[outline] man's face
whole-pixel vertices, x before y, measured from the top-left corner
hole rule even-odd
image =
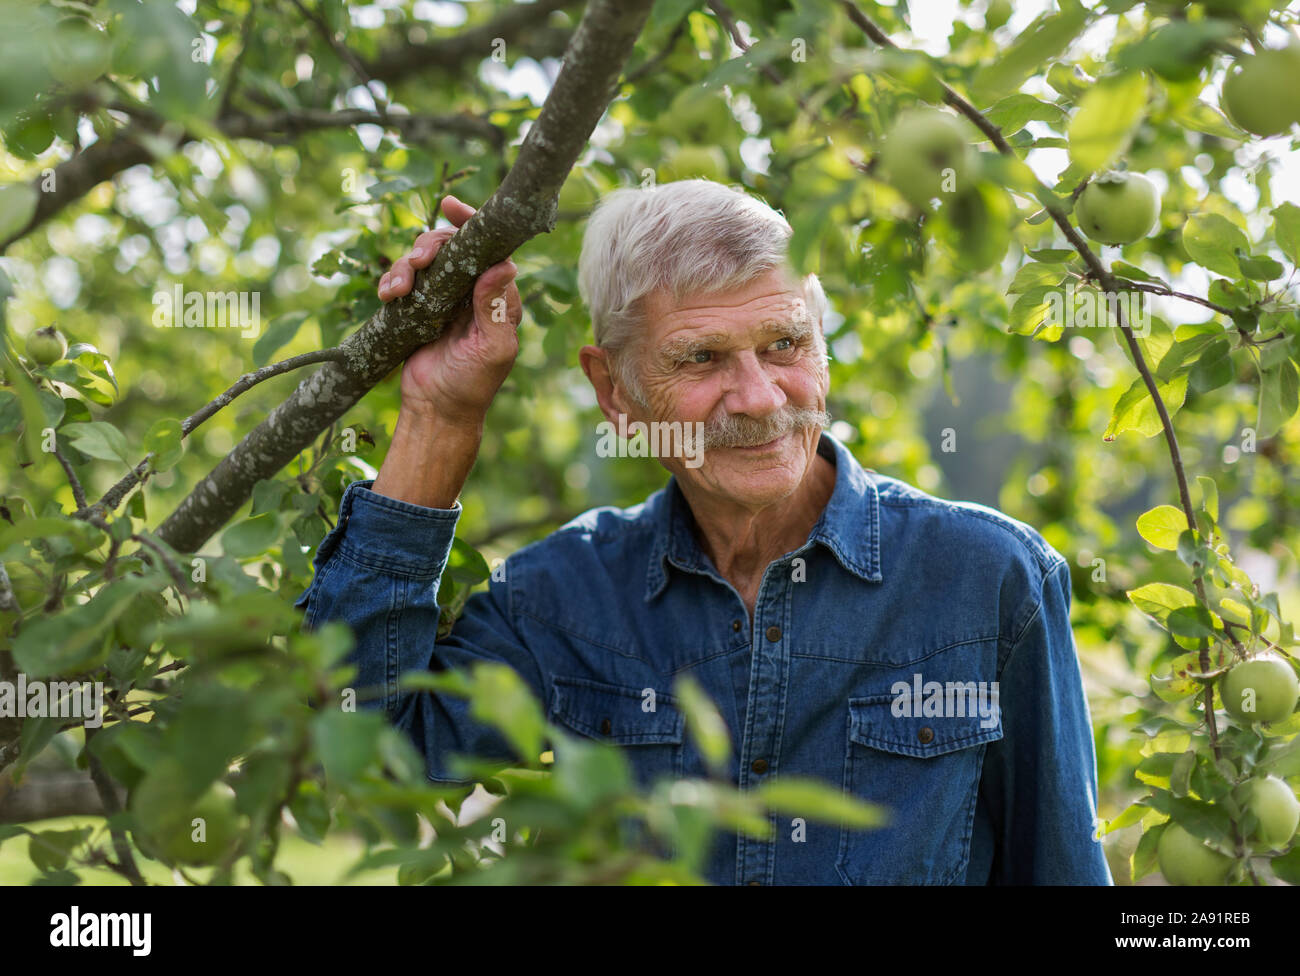
[[[829,378],[823,358],[825,349],[821,330],[804,303],[800,286],[777,268],[737,289],[690,297],[677,304],[659,293],[647,298],[649,328],[630,367],[639,372],[650,415],[632,415],[633,420],[704,422],[707,433],[702,465],[691,467],[681,458],[662,458],[662,463],[684,484],[754,509],[785,499],[794,491],[814,463],[820,428],[799,411],[824,411]]]

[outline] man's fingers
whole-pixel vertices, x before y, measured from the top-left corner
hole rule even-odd
[[[448,195],[443,198],[442,205],[442,210],[445,216],[457,227],[461,226],[475,213],[475,209],[462,202],[452,195]]]
[[[415,268],[424,268],[430,264],[443,244],[454,234],[454,230],[447,228],[426,231],[418,236],[408,256],[409,263]]]
[[[414,274],[409,258],[403,257],[394,262],[386,276],[388,280],[388,293],[393,297],[399,297],[408,293],[412,287]]]
[[[517,327],[521,317],[521,308],[514,282],[518,270],[513,261],[507,260],[491,267],[481,275],[475,285],[474,304],[479,322],[489,322],[499,325],[506,324]],[[514,300],[510,300],[512,291]]]

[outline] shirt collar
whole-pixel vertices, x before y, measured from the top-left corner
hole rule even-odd
[[[835,485],[830,499],[800,552],[817,542],[827,546],[846,570],[867,581],[879,582],[883,579],[880,567],[880,520],[878,491],[871,472],[863,468],[847,448],[824,430],[818,441],[818,453],[834,462],[836,467]],[[654,500],[653,514],[655,528],[649,561],[645,597],[647,602],[655,598],[668,583],[665,560],[683,570],[707,573],[713,571],[693,535],[693,516],[674,474]]]

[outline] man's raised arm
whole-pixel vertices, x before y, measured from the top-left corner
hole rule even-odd
[[[347,623],[357,640],[348,660],[358,668],[357,685],[362,704],[381,709],[394,724],[410,733],[424,754],[431,778],[448,780],[444,760],[449,751],[510,759],[510,751],[498,734],[471,721],[462,702],[400,691],[401,676],[431,667],[439,618],[437,595],[461,510],[458,498],[478,452],[488,407],[512,366],[518,349],[516,330],[522,314],[511,260],[490,267],[476,282],[472,304],[437,340],[418,349],[404,364],[401,383],[402,404],[393,439],[377,479],[349,484],[340,506],[338,522],[316,551],[312,584],[297,600],[308,629],[333,618]],[[516,638],[496,592],[472,597],[473,612],[483,617],[478,641],[451,663],[436,662],[439,667],[466,665],[473,658],[510,664],[540,695],[542,678],[530,653]],[[444,229],[422,233],[409,255],[397,261],[380,282],[379,295],[385,302],[411,291],[415,270],[426,266],[455,231]],[[474,212],[453,197],[444,199],[444,213],[458,227]]]

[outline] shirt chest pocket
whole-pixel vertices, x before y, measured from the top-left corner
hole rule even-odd
[[[986,743],[1002,738],[1002,728],[995,695],[983,701],[967,687],[948,697],[942,710],[899,708],[894,693],[847,700],[847,733],[843,786],[847,794],[887,807],[889,824],[867,832],[843,827],[836,868],[844,884],[960,884],[968,864],[972,827]]]
[[[684,759],[684,718],[671,697],[646,689],[612,685],[579,678],[555,677],[549,710],[552,720],[585,737],[619,746],[628,760],[638,784],[646,788],[662,777],[681,778]]]

